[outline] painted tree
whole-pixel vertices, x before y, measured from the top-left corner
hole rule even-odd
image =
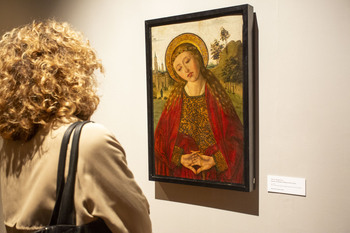
[[[234,93],[234,88],[235,84],[238,84],[243,82],[243,72],[239,62],[238,62],[237,58],[233,57],[231,57],[226,60],[225,65],[222,70],[222,74],[223,80],[225,84],[226,89],[230,92]]]
[[[225,42],[226,52],[227,54],[227,40],[230,36],[229,32],[223,27],[221,27],[220,36],[220,40],[224,42]]]
[[[210,51],[212,55],[211,58],[217,62],[220,57],[220,54],[223,48],[223,45],[221,44],[220,43],[216,38],[212,44],[211,43],[211,47]]]

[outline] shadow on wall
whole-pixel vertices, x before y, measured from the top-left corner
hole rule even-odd
[[[259,214],[259,208],[258,187],[252,192],[248,193],[229,190],[209,188],[205,187],[194,186],[168,183],[156,182],[155,185],[155,199],[165,200],[184,203],[208,207],[243,213],[258,216]]]
[[[34,20],[43,20],[48,18],[52,18],[53,12],[57,5],[60,1],[37,0],[31,1],[15,0],[7,1],[1,0],[0,15],[0,34],[1,36],[6,32],[14,28],[31,22]]]

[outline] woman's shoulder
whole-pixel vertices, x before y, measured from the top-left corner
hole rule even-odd
[[[83,143],[87,143],[95,145],[96,144],[102,144],[112,140],[113,141],[117,141],[114,134],[106,127],[102,124],[93,122],[90,122],[85,124],[83,128],[81,133],[80,140]]]
[[[85,124],[82,130],[80,138],[79,147],[83,153],[87,155],[90,154],[115,154],[113,155],[119,154],[123,156],[125,154],[124,150],[121,145],[112,132],[103,125],[98,123],[92,122]]]
[[[89,122],[85,124],[82,131],[82,135],[88,134],[96,139],[97,138],[103,137],[108,135],[109,136],[114,136],[110,130],[108,129],[103,125],[99,123],[91,122]]]

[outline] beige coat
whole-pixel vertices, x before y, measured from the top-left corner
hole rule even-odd
[[[151,224],[149,216],[149,205],[141,190],[134,180],[133,175],[127,166],[124,150],[112,134],[104,127],[95,123],[89,123],[84,126],[80,140],[78,167],[75,188],[75,204],[77,225],[88,223],[99,217],[103,219],[113,233],[151,233]],[[15,141],[4,141],[0,151],[1,161],[1,190],[5,224],[8,233],[17,232],[31,232],[49,223],[55,201],[57,169],[60,146],[63,134],[69,125],[65,125],[53,130],[41,130],[30,142],[22,143]],[[69,160],[67,158],[67,169]]]

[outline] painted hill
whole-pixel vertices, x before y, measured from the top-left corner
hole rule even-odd
[[[211,70],[216,76],[220,81],[225,82],[223,74],[225,67],[230,66],[228,63],[233,61],[239,64],[233,65],[232,66],[232,70],[236,67],[233,67],[237,65],[240,67],[244,67],[242,66],[243,58],[243,48],[242,43],[240,40],[236,41],[233,41],[233,40],[228,43],[226,47],[221,51],[219,60],[217,66]]]

